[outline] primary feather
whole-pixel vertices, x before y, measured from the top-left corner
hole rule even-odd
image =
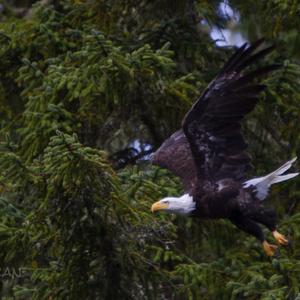
[[[269,47],[257,52],[264,39],[261,39],[251,46],[244,44],[232,57],[195,103],[185,117],[182,124],[183,129],[177,131],[168,139],[163,144],[152,156],[152,162],[168,169],[181,178],[186,191],[190,191],[195,186],[195,182],[207,178],[217,180],[228,177],[241,181],[246,178],[246,172],[251,169],[251,159],[246,150],[247,146],[241,132],[241,121],[246,114],[253,110],[258,100],[258,94],[265,89],[265,85],[253,82],[256,78],[276,69],[279,65],[273,65],[259,68],[246,74],[243,73],[247,67],[269,53],[274,47]]]

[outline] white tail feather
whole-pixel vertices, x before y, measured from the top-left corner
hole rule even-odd
[[[276,170],[268,175],[266,176],[274,175],[272,174],[280,175],[287,171],[297,159],[297,157],[293,158],[292,160],[288,161]]]
[[[288,180],[300,174],[298,173],[289,173],[289,174],[278,176],[270,183],[272,184],[277,183]]]
[[[285,172],[290,168],[295,161],[296,161],[297,157],[296,157],[291,160],[287,162],[279,168],[273,172],[265,176],[252,179],[245,182],[244,185],[245,188],[252,186],[255,188],[256,192],[256,197],[261,200],[265,199],[268,193],[269,189],[272,184],[277,183],[288,180],[298,175],[300,173],[293,173],[282,175]]]

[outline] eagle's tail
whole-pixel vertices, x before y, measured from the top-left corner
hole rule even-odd
[[[291,173],[283,175],[282,174],[286,172],[292,165],[296,160],[298,158],[296,157],[291,160],[287,162],[279,168],[273,172],[265,176],[257,178],[252,179],[245,182],[244,185],[245,188],[252,186],[256,195],[256,197],[260,199],[261,200],[265,199],[268,193],[268,191],[271,185],[277,183],[288,180],[298,175],[300,173]]]

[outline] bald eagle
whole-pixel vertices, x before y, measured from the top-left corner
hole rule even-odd
[[[297,158],[288,161],[275,171],[265,176],[247,180],[247,172],[251,167],[251,159],[246,150],[247,146],[241,132],[241,122],[245,115],[251,112],[258,101],[259,95],[267,86],[256,82],[257,78],[278,68],[278,65],[270,65],[258,68],[253,71],[247,71],[248,67],[272,51],[274,47],[266,47],[259,51],[264,40],[260,39],[251,46],[246,43],[237,50],[220,72],[199,97],[182,121],[182,128],[169,137],[152,156],[152,163],[168,169],[181,178],[186,193],[180,197],[167,197],[153,204],[151,208],[152,212],[162,211],[203,218],[227,218],[238,228],[256,237],[261,243],[266,254],[271,257],[276,252],[277,246],[267,242],[259,223],[267,227],[271,231],[279,246],[288,244],[287,238],[276,230],[276,215],[273,209],[268,209],[263,206],[263,202],[266,198],[271,185],[290,179],[298,175],[298,173],[285,174]]]

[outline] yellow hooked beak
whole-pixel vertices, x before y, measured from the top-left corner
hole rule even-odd
[[[162,203],[158,201],[159,202],[155,202],[151,207],[151,209],[152,213],[153,213],[160,210],[167,209],[169,205],[166,203]]]

